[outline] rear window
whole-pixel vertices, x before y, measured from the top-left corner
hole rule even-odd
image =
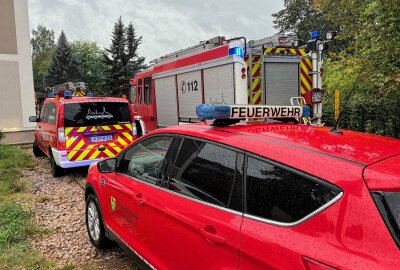
[[[261,218],[281,223],[291,223],[299,221],[330,202],[341,193],[341,190],[337,187],[322,181],[303,176],[260,160],[250,157],[248,158],[246,195],[247,199],[247,213]]]
[[[102,125],[107,125],[127,123],[131,123],[131,118],[128,103],[116,102],[83,102],[81,103],[68,103],[64,105],[64,121],[65,127],[91,126]]]

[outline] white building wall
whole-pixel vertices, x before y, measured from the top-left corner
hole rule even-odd
[[[15,131],[32,129],[37,125],[29,122],[29,116],[35,115],[35,108],[33,79],[31,55],[29,26],[28,11],[28,7],[27,0],[13,0],[17,50],[4,53],[0,51],[0,130],[5,131]],[[0,0],[0,10],[3,3],[9,5],[10,1],[6,1]],[[1,25],[3,23],[9,25],[9,19],[8,22],[0,20],[0,27],[6,27]],[[10,42],[10,40],[0,37],[0,42]],[[8,33],[4,33],[9,39]]]

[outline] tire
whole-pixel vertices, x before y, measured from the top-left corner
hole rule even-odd
[[[41,149],[40,149],[38,144],[36,140],[36,138],[33,143],[33,145],[32,150],[35,157],[43,157],[45,155]]]
[[[64,173],[64,169],[57,165],[57,164],[52,154],[50,149],[50,158],[51,168],[51,172],[54,178],[55,177],[59,177],[63,175]]]
[[[97,197],[93,194],[89,194],[86,200],[85,215],[86,222],[86,226],[89,238],[92,244],[98,249],[104,249],[109,248],[113,246],[111,241],[107,237],[105,234],[105,230],[103,221]]]

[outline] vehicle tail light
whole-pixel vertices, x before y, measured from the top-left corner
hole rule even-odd
[[[372,196],[384,221],[394,240],[398,247],[400,248],[400,192],[372,192]]]
[[[136,123],[132,123],[132,134],[133,136],[137,136],[137,134]]]
[[[304,265],[307,270],[337,270],[337,268],[335,268],[320,262],[315,260],[308,257],[303,256],[302,258],[303,262]]]
[[[61,143],[65,143],[66,140],[65,135],[64,128],[58,128],[58,141]]]

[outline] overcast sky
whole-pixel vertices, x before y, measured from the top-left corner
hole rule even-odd
[[[140,56],[146,56],[146,62],[165,54],[196,44],[201,40],[205,40],[218,35],[222,35],[228,37],[244,36],[249,39],[256,39],[271,35],[277,32],[273,27],[271,14],[283,8],[283,0],[256,0],[250,1],[240,0],[114,0],[28,0],[30,21],[30,29],[36,28],[37,24],[43,24],[56,32],[57,37],[63,28],[69,40],[88,40],[97,42],[101,47],[109,47],[113,26],[120,15],[126,24],[132,22],[138,34],[143,36],[142,44],[139,49]]]

